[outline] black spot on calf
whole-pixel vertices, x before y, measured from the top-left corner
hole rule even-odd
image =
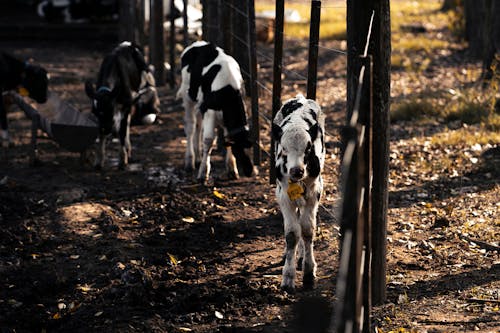
[[[283,115],[284,118],[291,114],[292,113],[296,110],[303,106],[303,104],[302,104],[296,100],[291,100],[282,107],[281,111]]]

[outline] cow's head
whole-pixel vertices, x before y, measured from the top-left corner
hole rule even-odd
[[[320,134],[320,129],[317,123],[313,125],[308,129],[302,126],[291,126],[284,129],[280,126],[273,123],[272,132],[276,145],[276,175],[280,181],[284,176],[293,182],[297,182],[309,177],[316,178],[319,174],[321,169],[320,162],[315,150],[315,142]]]
[[[85,89],[86,93],[92,100],[92,113],[98,118],[101,134],[108,134],[112,133],[114,125],[114,117],[116,106],[116,98],[118,93],[118,89],[116,87],[112,89],[108,87],[102,86],[96,90],[92,83],[89,81],[85,81]]]
[[[252,162],[250,155],[250,149],[252,146],[252,142],[249,131],[245,128],[241,128],[235,132],[229,134],[227,138],[237,162],[239,168],[247,178],[257,173]]]
[[[44,103],[47,101],[48,91],[48,83],[49,77],[46,70],[39,66],[28,63],[25,67],[22,84],[24,88],[28,91],[29,97],[33,99],[39,103]]]

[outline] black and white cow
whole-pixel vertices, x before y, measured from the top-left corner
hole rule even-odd
[[[246,150],[252,146],[248,128],[245,107],[243,99],[243,81],[238,63],[221,49],[206,41],[198,41],[186,48],[181,55],[182,67],[182,84],[177,94],[177,98],[182,98],[185,111],[185,131],[187,138],[187,148],[185,156],[185,168],[192,171],[195,167],[195,161],[201,156],[201,162],[197,177],[200,181],[208,180],[210,172],[210,155],[216,136],[216,128],[220,126],[223,130],[227,148],[226,161],[226,168],[228,175],[237,178],[239,177],[237,163],[246,177],[257,173]],[[203,149],[199,151],[202,143]]]
[[[105,163],[105,154],[106,138],[111,134],[118,135],[121,144],[120,161],[120,168],[125,168],[131,156],[130,125],[137,104],[146,93],[150,94],[152,108],[159,108],[159,103],[156,91],[148,88],[154,85],[154,81],[146,63],[141,49],[135,44],[128,42],[123,42],[104,58],[99,71],[96,87],[88,80],[85,84],[85,91],[92,100],[92,111],[98,118],[100,130],[100,144],[96,156],[96,168],[102,168]],[[156,115],[160,110],[155,110]],[[139,120],[145,120],[141,116]]]
[[[323,168],[325,155],[324,140],[324,117],[318,104],[314,101],[300,95],[285,102],[273,120],[272,133],[275,140],[275,147],[276,195],[284,220],[284,229],[286,242],[285,259],[283,270],[281,287],[285,290],[291,292],[295,290],[296,265],[296,251],[299,246],[299,263],[302,262],[303,276],[303,284],[305,288],[313,288],[316,274],[316,264],[313,249],[314,234],[316,227],[316,217],[323,186],[321,174]]]
[[[116,20],[118,17],[118,0],[42,0],[37,6],[37,14],[43,18],[50,22],[79,23],[94,19],[102,20],[103,19],[109,19]]]
[[[0,52],[0,134],[0,138],[4,143],[8,144],[9,138],[6,110],[1,98],[3,92],[10,90],[16,90],[21,89],[21,93],[24,93],[39,103],[46,103],[48,94],[48,83],[49,77],[45,69],[28,61],[23,61],[18,59],[13,56],[6,53]]]

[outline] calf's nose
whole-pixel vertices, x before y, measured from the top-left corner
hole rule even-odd
[[[298,180],[302,178],[304,174],[304,169],[300,167],[292,167],[290,170],[290,175],[293,180]]]

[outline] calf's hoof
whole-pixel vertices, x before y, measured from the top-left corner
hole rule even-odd
[[[239,179],[239,175],[234,171],[232,170],[233,171],[228,171],[227,176],[229,180],[235,180]]]
[[[310,273],[304,273],[303,280],[303,288],[306,290],[310,290],[314,288],[315,284],[315,277],[313,273],[312,272]]]
[[[285,285],[281,285],[281,290],[289,294],[295,294],[296,289],[295,288],[294,286]]]

